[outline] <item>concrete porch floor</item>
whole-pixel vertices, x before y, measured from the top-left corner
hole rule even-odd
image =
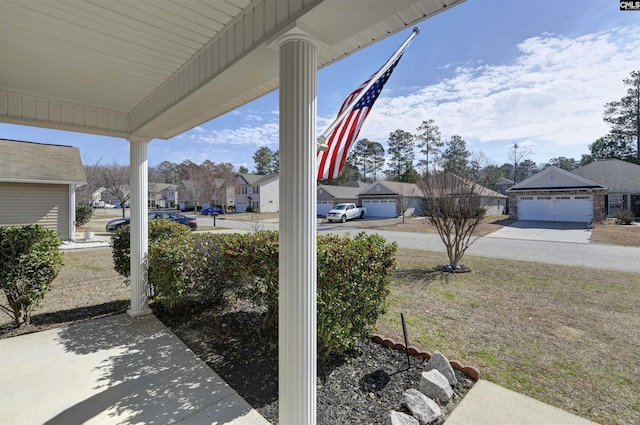
[[[20,424],[154,424],[270,424],[261,416],[157,319],[152,314],[132,319],[126,315],[117,315],[71,326],[0,340],[0,423],[5,425]]]

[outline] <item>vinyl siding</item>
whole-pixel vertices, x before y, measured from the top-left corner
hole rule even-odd
[[[22,226],[32,224],[38,224],[57,231],[63,240],[70,239],[69,218],[69,185],[43,184],[8,183],[0,183],[0,226]]]

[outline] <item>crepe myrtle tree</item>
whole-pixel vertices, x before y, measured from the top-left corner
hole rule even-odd
[[[477,182],[460,175],[440,170],[432,169],[428,176],[417,182],[424,197],[424,206],[423,211],[428,222],[435,227],[441,240],[445,245],[450,265],[454,270],[458,267],[466,251],[477,239],[473,234],[476,229],[486,214],[486,206],[492,201],[487,196],[490,192]]]

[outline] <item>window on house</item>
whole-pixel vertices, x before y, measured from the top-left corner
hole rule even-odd
[[[557,181],[557,175],[555,174],[550,174],[549,177],[549,182],[553,183]]]
[[[242,189],[242,194],[245,194],[246,195],[248,191],[247,188],[248,190],[247,186],[243,186]]]
[[[609,194],[608,197],[608,214],[611,216],[615,216],[620,209],[623,208],[623,195],[621,194]]]
[[[255,186],[253,190],[253,193],[258,194],[259,192],[259,186]]]

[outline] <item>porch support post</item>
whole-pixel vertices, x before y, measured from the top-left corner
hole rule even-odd
[[[76,203],[76,190],[77,184],[70,184],[69,187],[69,234],[68,238],[72,241],[75,240],[76,235],[75,233],[76,211],[75,205]]]
[[[283,425],[316,425],[316,361],[317,355],[316,284],[317,280],[316,245],[317,240],[316,197],[316,130],[317,52],[315,41],[306,34],[287,34],[278,40],[280,59],[280,143],[279,147],[280,159],[279,282],[279,423]]]
[[[127,313],[132,317],[150,313],[151,311],[148,306],[148,277],[147,273],[148,265],[148,147],[149,139],[130,138],[130,249],[131,306]]]

